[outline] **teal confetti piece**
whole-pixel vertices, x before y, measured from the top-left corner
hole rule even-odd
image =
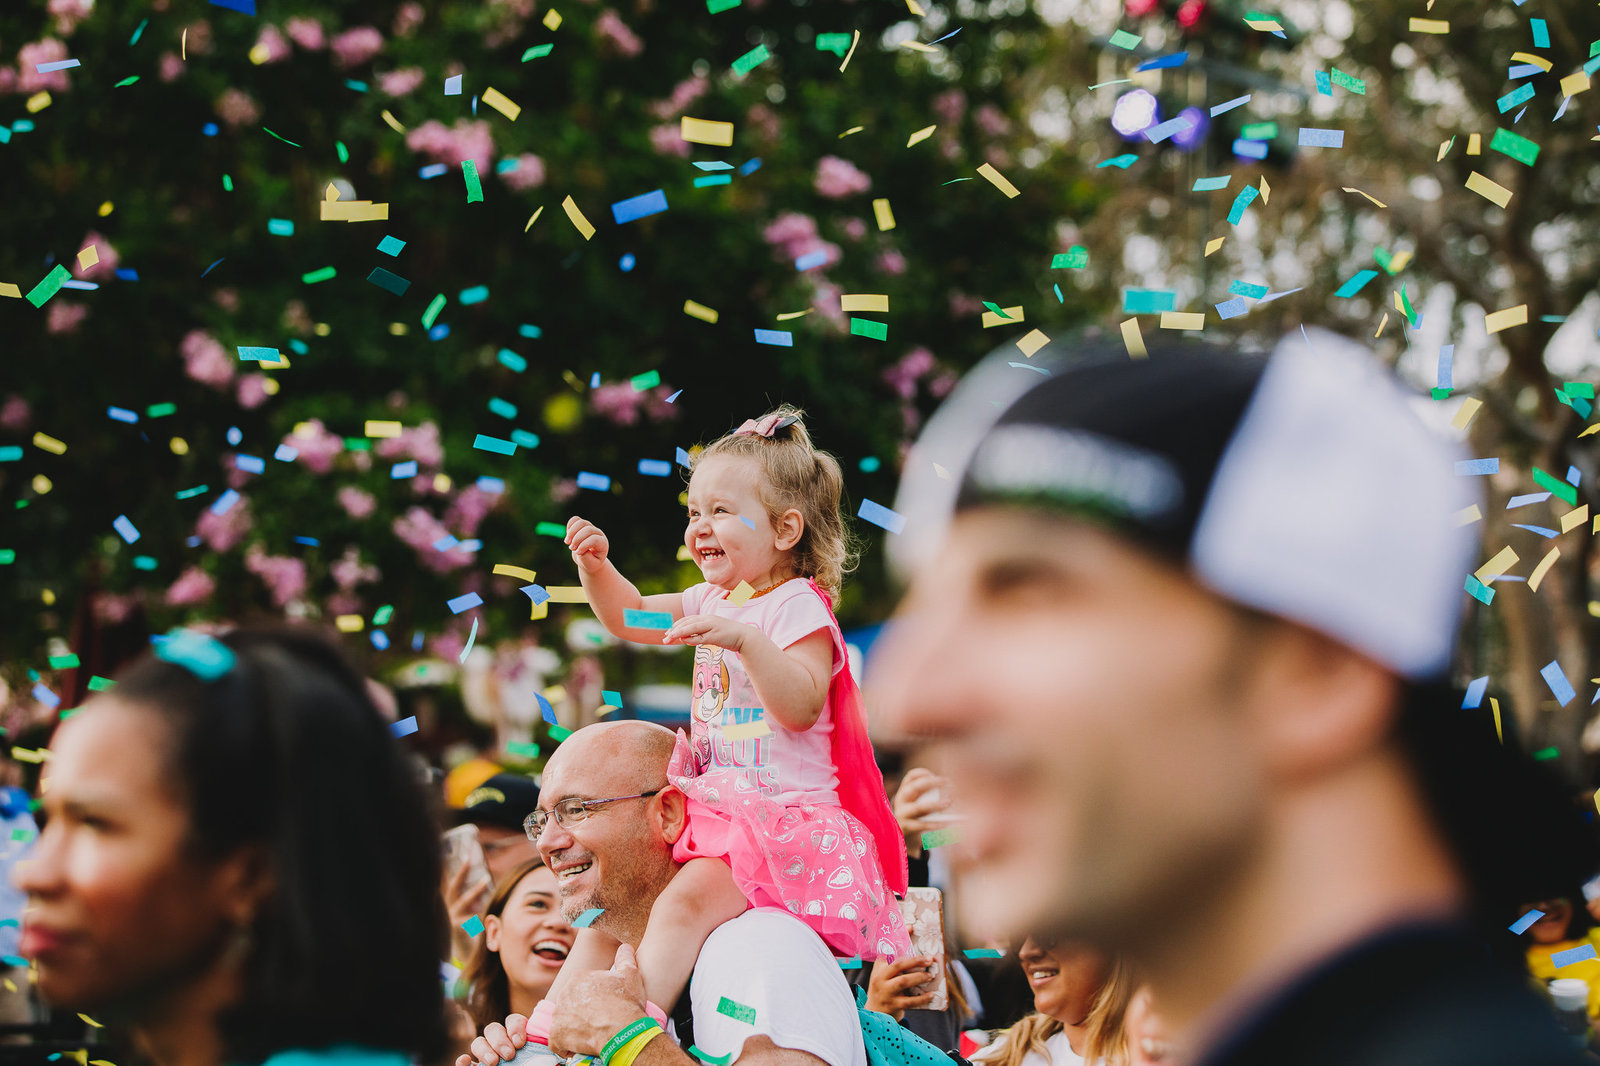
[[[70,277],[70,272],[64,265],[57,264],[34,288],[27,293],[26,298],[35,307],[40,308],[56,294]]]
[[[1245,212],[1259,195],[1259,190],[1257,186],[1251,185],[1245,187],[1236,197],[1228,215],[1228,222],[1236,226],[1242,219]]]
[[[155,640],[155,652],[157,657],[185,668],[203,681],[214,681],[232,669],[237,658],[231,648],[209,635],[193,630],[179,628]]]
[[[471,306],[486,301],[491,293],[487,287],[481,285],[462,290],[458,295],[458,302],[464,306]]]
[[[272,218],[268,220],[268,230],[271,235],[278,236],[294,236],[295,227],[292,220]]]
[[[1502,114],[1532,99],[1535,95],[1535,90],[1531,84],[1525,84],[1498,99],[1497,103],[1498,111]]]
[[[483,434],[477,434],[472,448],[510,456],[514,455],[517,445],[511,441]]]
[[[990,958],[999,958],[1003,957],[1003,953],[996,949],[983,948],[985,949],[968,949],[963,951],[963,956],[969,959]]]
[[[1546,21],[1540,18],[1530,18],[1530,26],[1535,48],[1549,48],[1551,43]]]
[[[488,409],[496,415],[509,419],[516,419],[518,411],[518,407],[510,402],[495,396],[488,401]]]
[[[1230,294],[1258,300],[1267,295],[1269,291],[1268,286],[1248,283],[1241,280],[1235,280],[1230,286],[1228,290]]]
[[[842,970],[851,970],[860,969],[863,964],[863,960],[858,956],[836,960]]]
[[[469,159],[462,161],[462,171],[467,193],[467,203],[482,202],[484,198],[480,181],[474,161]]]
[[[404,295],[411,282],[381,267],[375,267],[368,276],[368,281],[396,295]]]
[[[377,245],[377,250],[392,257],[397,256],[404,248],[407,242],[387,234]]]
[[[1192,191],[1201,192],[1217,191],[1226,189],[1231,182],[1231,176],[1225,175],[1216,177],[1197,179],[1192,187]]]
[[[671,613],[630,609],[625,609],[624,614],[624,626],[631,628],[658,630],[667,630],[673,625],[673,619]]]
[[[1155,314],[1174,310],[1176,305],[1176,292],[1172,290],[1157,290],[1133,288],[1123,289],[1123,304],[1122,309],[1124,314]]]
[[[140,22],[129,41],[129,46],[131,47],[137,44],[149,22],[147,17]]]
[[[1052,258],[1051,269],[1079,269],[1088,265],[1088,253],[1086,248],[1080,245],[1074,245],[1066,252],[1057,254]]]
[[[770,58],[770,54],[764,44],[760,44],[734,61],[731,67],[734,73],[741,78],[745,77],[754,69]]]
[[[461,923],[461,928],[471,937],[476,937],[483,932],[484,926],[478,915],[472,915],[465,921]]]
[[[1378,276],[1378,272],[1369,269],[1360,271],[1344,282],[1335,293],[1335,297],[1349,298],[1354,296],[1371,281]]]
[[[262,127],[263,130],[276,139],[284,143],[294,147],[301,147],[301,145],[285,138],[268,128]]]
[[[604,705],[612,707],[621,707],[623,704],[621,693],[613,690],[602,690],[602,697]]]
[[[597,918],[604,913],[604,908],[591,908],[584,911],[571,924],[577,928],[589,928]]]
[[[738,1021],[748,1024],[754,1024],[756,1012],[753,1008],[732,1000],[727,997],[721,997],[717,1008],[717,1012]]]
[[[1096,165],[1096,169],[1107,167],[1115,167],[1121,169],[1127,169],[1130,165],[1138,160],[1138,154],[1128,153],[1105,160]]]
[[[726,174],[719,174],[696,177],[693,182],[693,187],[700,188],[727,185],[731,184],[731,176]]]
[[[1494,589],[1490,588],[1471,575],[1467,575],[1465,582],[1465,590],[1476,599],[1487,605],[1491,605],[1495,595]]]
[[[1111,36],[1108,42],[1112,47],[1130,51],[1138,46],[1142,42],[1142,37],[1123,30],[1118,29]]]

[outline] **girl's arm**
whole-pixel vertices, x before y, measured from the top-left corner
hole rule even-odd
[[[832,673],[833,641],[828,629],[819,629],[784,649],[756,627],[710,614],[696,614],[682,618],[662,637],[663,643],[712,644],[737,652],[767,714],[791,731],[803,732],[815,725],[826,703]]]
[[[565,539],[579,568],[580,580],[591,608],[607,630],[615,636],[641,643],[659,643],[661,630],[635,628],[625,625],[625,611],[634,610],[669,613],[674,621],[683,617],[682,594],[678,593],[657,594],[646,597],[608,560],[609,541],[594,523],[575,517],[569,521]]]

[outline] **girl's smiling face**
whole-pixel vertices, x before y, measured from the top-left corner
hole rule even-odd
[[[759,590],[793,574],[790,556],[804,525],[797,509],[784,512],[775,528],[760,495],[761,471],[759,460],[745,456],[715,455],[702,459],[694,469],[687,495],[688,518],[684,542],[708,583],[732,591],[742,580]]]

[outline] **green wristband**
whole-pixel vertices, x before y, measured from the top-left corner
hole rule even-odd
[[[653,1018],[647,1016],[639,1019],[625,1027],[617,1033],[604,1045],[600,1057],[602,1066],[609,1066],[611,1057],[633,1039],[652,1027],[660,1028]]]

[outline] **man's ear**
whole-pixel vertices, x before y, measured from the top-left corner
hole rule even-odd
[[[498,952],[502,920],[499,915],[486,915],[483,921],[484,928],[483,935],[485,948],[491,952]]]
[[[686,796],[674,786],[668,785],[659,795],[660,803],[656,826],[664,841],[670,845],[675,844],[682,835],[687,826]]]
[[[223,912],[231,924],[238,928],[245,928],[253,924],[261,909],[276,890],[277,883],[270,856],[264,845],[250,844],[239,848],[236,852],[219,863],[213,884],[222,902]]]
[[[781,514],[774,522],[774,537],[775,547],[781,551],[788,551],[797,545],[804,532],[804,519],[798,509],[790,508]]]

